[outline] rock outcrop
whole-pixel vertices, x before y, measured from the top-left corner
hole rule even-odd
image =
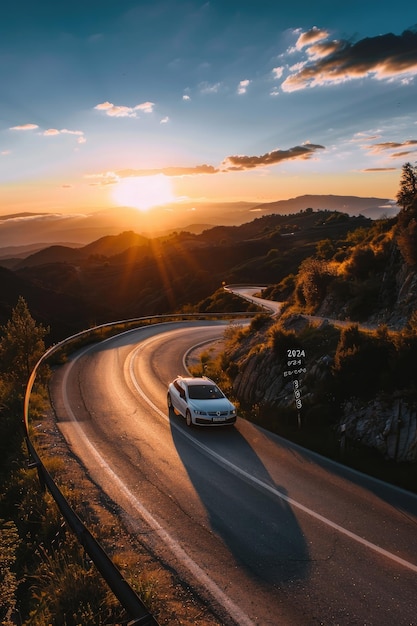
[[[366,400],[352,396],[331,415],[332,429],[344,443],[349,442],[377,450],[387,460],[398,462],[417,462],[417,412],[415,404],[405,393],[398,391],[391,395],[376,394],[372,399]],[[279,359],[262,333],[254,333],[245,337],[232,357],[234,363],[238,365],[233,382],[233,392],[243,407],[258,411],[264,409],[279,416],[295,411],[294,394],[292,379],[284,376],[285,362]],[[332,401],[330,394],[326,400],[324,389],[332,389],[333,365],[333,354],[324,354],[308,361],[307,374],[300,376],[300,385],[301,397],[306,414],[312,409],[317,413],[320,406],[329,413],[333,410],[324,404]],[[296,316],[287,322],[291,330],[304,328],[308,321],[300,316]]]
[[[408,405],[405,401],[399,398],[388,400],[378,397],[365,404],[353,398],[344,405],[344,415],[339,424],[339,432],[351,440],[379,451],[385,459],[400,462],[417,462],[417,415],[416,408]]]

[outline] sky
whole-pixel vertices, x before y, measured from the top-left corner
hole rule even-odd
[[[150,213],[154,204],[190,202],[269,202],[309,194],[357,195],[365,197],[396,198],[403,163],[417,161],[417,13],[411,0],[372,0],[279,2],[275,0],[91,0],[51,1],[15,0],[2,6],[0,26],[0,215],[30,212],[85,213],[128,205]]]

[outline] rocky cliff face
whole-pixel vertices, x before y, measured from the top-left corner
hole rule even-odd
[[[343,405],[338,407],[331,428],[337,433],[342,444],[350,442],[378,450],[385,459],[397,462],[417,462],[417,413],[415,404],[398,393],[392,397],[376,394],[372,399],[365,401],[351,396]],[[238,364],[233,382],[233,392],[243,406],[258,410],[265,408],[279,420],[281,415],[295,414],[294,393],[292,379],[284,376],[286,364],[276,356],[267,340],[268,330],[252,332],[243,339],[231,357],[234,363]],[[318,411],[319,406],[329,413],[332,400],[329,396],[329,406],[325,406],[326,387],[331,389],[332,379],[333,354],[326,352],[307,360],[307,373],[300,376],[300,387],[303,409]],[[308,325],[307,319],[298,316],[286,322],[289,327],[300,331]],[[415,277],[408,283],[415,285]]]
[[[376,449],[387,459],[399,462],[417,462],[417,418],[416,409],[400,398],[388,400],[378,396],[370,402],[365,404],[353,399],[346,403],[344,407],[344,415],[339,424],[339,430],[342,437],[347,437],[364,445]]]
[[[336,345],[329,346],[325,339],[314,353],[308,354],[306,374],[300,377],[300,388],[303,408],[316,414],[327,411],[328,422],[342,440],[356,442],[377,450],[386,458],[398,462],[417,462],[417,413],[415,396],[398,389],[387,396],[377,389],[371,399],[358,399],[355,395],[355,389],[349,390],[350,397],[346,400],[346,392],[336,396],[343,399],[332,405],[331,393],[326,395],[326,388],[332,389],[334,382],[334,361]],[[360,326],[377,328],[386,325],[393,333],[412,327],[416,333],[417,313],[417,268],[406,264],[399,249],[394,228],[364,245],[366,249],[370,245],[375,252],[374,263],[369,265],[362,281],[358,275],[346,274],[347,288],[343,289],[330,287],[316,312],[315,323],[320,319],[348,320],[351,309],[350,293],[353,300],[359,292],[367,307],[362,307],[361,312],[368,311],[366,319],[361,319]],[[233,391],[243,406],[260,410],[264,407],[279,418],[280,412],[285,415],[294,410],[294,397],[292,380],[284,376],[285,365],[272,350],[268,327],[254,330],[248,336],[243,336],[239,348],[235,348],[231,360],[235,363],[233,385]],[[306,317],[299,315],[286,318],[284,328],[293,331],[298,337],[302,336],[308,322]],[[403,386],[409,387],[417,384],[414,378]]]

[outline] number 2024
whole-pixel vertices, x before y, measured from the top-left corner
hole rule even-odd
[[[287,349],[287,358],[296,358],[305,357],[305,350],[303,349]]]

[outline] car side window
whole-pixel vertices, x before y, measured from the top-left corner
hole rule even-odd
[[[184,390],[176,380],[174,383],[174,385],[178,392],[181,398],[184,399],[185,397],[185,392]]]

